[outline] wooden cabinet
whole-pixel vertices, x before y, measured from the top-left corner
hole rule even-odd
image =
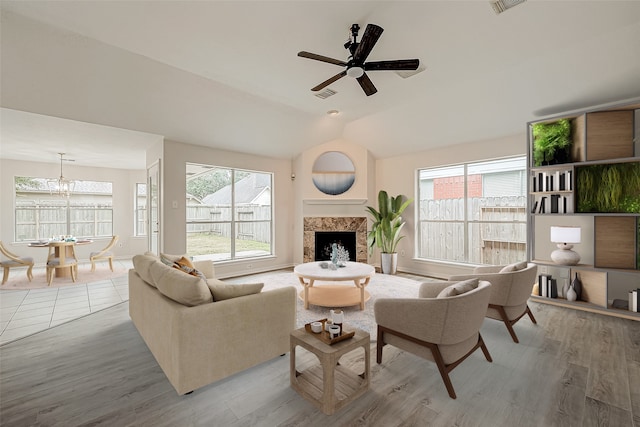
[[[560,298],[532,297],[541,302],[632,319],[640,321],[640,313],[614,308],[611,304],[628,300],[628,291],[640,287],[640,147],[640,98],[621,105],[594,108],[569,114],[528,122],[528,173],[529,179],[528,236],[527,243],[528,257],[539,265],[539,273],[549,275],[556,279]],[[566,118],[571,122],[571,159],[562,158],[561,162],[534,166],[533,153],[535,144],[532,127],[541,123],[553,123]],[[554,264],[549,255],[556,247],[550,240],[550,226],[580,226],[582,243],[574,245],[574,250],[581,255],[580,263],[574,267]],[[577,272],[583,284],[583,295],[581,301],[572,302],[565,300],[561,290],[565,283],[572,280]]]

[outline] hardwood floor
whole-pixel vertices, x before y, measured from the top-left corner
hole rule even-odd
[[[515,327],[521,343],[514,344],[503,324],[486,318],[481,331],[494,361],[489,364],[479,351],[474,354],[450,374],[459,399],[450,399],[434,364],[388,346],[384,349],[383,364],[372,363],[370,391],[332,416],[326,416],[289,387],[289,354],[183,396],[178,396],[165,377],[128,317],[128,302],[114,307],[0,347],[0,425],[5,426],[66,426],[89,425],[127,426],[461,426],[640,426],[640,323],[530,302],[538,326],[523,318]],[[340,364],[362,370],[364,350],[344,356]],[[299,370],[315,363],[313,355],[299,348]]]

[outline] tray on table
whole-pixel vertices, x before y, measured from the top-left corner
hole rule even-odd
[[[322,323],[322,332],[318,333],[313,332],[311,328],[311,322],[305,324],[305,328],[306,332],[314,336],[323,342],[329,345],[332,345],[338,342],[351,338],[355,335],[355,331],[351,331],[347,330],[343,327],[341,335],[337,337],[332,339],[328,331],[325,331],[325,325],[328,319],[324,318],[317,321]]]

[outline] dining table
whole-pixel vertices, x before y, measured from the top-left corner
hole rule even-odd
[[[66,259],[75,255],[74,247],[76,246],[90,244],[94,241],[90,239],[70,239],[68,240],[42,240],[30,243],[28,247],[50,248],[50,247],[54,248],[54,256],[59,259],[60,265],[61,267],[55,269],[55,277],[71,277],[71,265],[65,268]]]

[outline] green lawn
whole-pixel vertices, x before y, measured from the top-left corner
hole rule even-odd
[[[225,253],[230,253],[230,247],[231,243],[229,237],[222,237],[214,234],[202,233],[189,233],[187,236],[187,252],[190,256]],[[249,251],[259,251],[270,252],[270,243],[260,242],[249,240],[236,240],[236,252]]]

